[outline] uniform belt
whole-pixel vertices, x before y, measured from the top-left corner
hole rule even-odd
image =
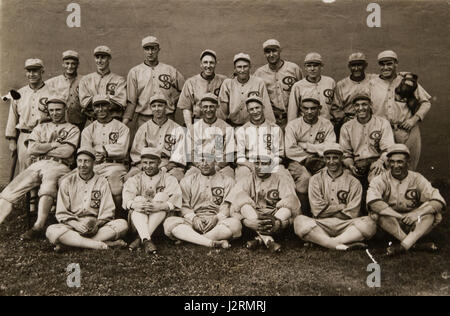
[[[29,134],[32,132],[30,130],[24,129],[18,129],[21,133],[25,133]]]
[[[55,157],[43,155],[43,156],[36,157],[38,161],[43,160],[50,160],[61,163],[61,164],[68,165],[68,163],[63,159]]]

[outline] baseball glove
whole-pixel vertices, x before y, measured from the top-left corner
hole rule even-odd
[[[79,221],[84,224],[88,227],[88,231],[79,235],[86,237],[91,237],[96,235],[98,231],[97,221],[95,218],[89,217],[84,217],[79,220]]]
[[[418,86],[418,75],[411,73],[405,73],[402,80],[395,90],[395,100],[401,102],[406,102],[407,106],[413,115],[416,113],[420,105],[418,99],[413,95]]]
[[[213,215],[209,216],[198,216],[194,217],[193,222],[193,229],[202,234],[206,233],[212,229],[217,225],[218,220],[217,216]]]
[[[307,170],[312,174],[314,174],[325,166],[325,163],[323,159],[317,155],[313,155],[308,157],[307,157],[304,162],[304,165]]]
[[[263,235],[272,235],[278,232],[281,228],[281,221],[274,216],[269,214],[263,214],[259,216],[259,224],[258,233],[262,234]]]

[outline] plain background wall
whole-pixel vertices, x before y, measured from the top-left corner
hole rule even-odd
[[[392,49],[398,53],[400,61],[399,70],[415,72],[419,75],[419,81],[432,96],[432,109],[421,126],[423,146],[419,170],[431,179],[448,179],[450,174],[449,109],[449,2],[444,0],[408,1],[390,1],[338,0],[328,5],[320,0],[242,0],[238,1],[224,0],[90,0],[69,1],[61,0],[0,0],[1,45],[0,64],[0,92],[3,96],[11,88],[17,89],[26,84],[23,67],[25,59],[35,57],[43,59],[45,66],[45,80],[61,73],[61,52],[68,49],[76,49],[81,55],[80,75],[96,71],[92,52],[97,45],[107,45],[113,50],[112,71],[125,76],[130,68],[143,61],[143,52],[140,44],[143,36],[156,35],[161,43],[160,61],[173,65],[187,78],[199,72],[199,53],[206,48],[215,49],[219,56],[218,72],[229,76],[232,72],[232,59],[235,54],[242,51],[250,54],[253,61],[253,70],[265,63],[261,44],[268,38],[277,38],[283,46],[282,58],[302,65],[305,54],[311,51],[316,51],[322,54],[325,64],[323,74],[333,77],[337,81],[348,75],[347,58],[354,51],[363,51],[369,59],[368,72],[378,72],[376,57],[381,50]],[[7,103],[2,103],[0,113],[0,184],[6,184],[11,163],[4,135],[5,124],[9,108]],[[370,28],[366,25],[367,5],[373,1],[381,6],[381,28]],[[81,28],[69,28],[66,23],[67,5],[73,1],[81,6]]]

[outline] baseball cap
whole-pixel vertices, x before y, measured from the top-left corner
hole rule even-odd
[[[213,56],[217,61],[217,55],[215,51],[209,49],[205,49],[207,50],[202,51],[200,55],[200,60],[202,60],[202,59],[205,55],[209,55]]]
[[[323,153],[325,155],[329,153],[337,153],[342,154],[344,153],[342,147],[337,143],[326,143]]]
[[[149,147],[144,147],[141,151],[141,158],[161,158],[161,150],[157,149],[159,148]]]
[[[397,55],[394,51],[390,50],[387,50],[380,53],[379,52],[378,58],[378,62],[385,60],[388,60],[393,59],[397,61],[398,61],[398,59]]]
[[[102,45],[103,46],[99,46],[94,49],[94,56],[101,54],[106,55],[112,56],[112,52],[110,48],[106,46]]]
[[[162,103],[168,104],[167,98],[162,94],[157,94],[153,95],[150,99],[149,104],[151,104],[157,101],[164,102]]]
[[[216,95],[213,93],[207,93],[205,94],[201,97],[201,101],[205,101],[208,100],[213,102],[217,104],[218,103],[218,99]]]
[[[270,39],[266,41],[263,44],[263,49],[264,49],[270,46],[281,47],[279,41],[278,41],[275,39]]]
[[[144,38],[143,38],[141,43],[143,48],[147,47],[148,46],[152,46],[157,45],[159,46],[160,44],[157,38],[153,36],[148,36]]]
[[[79,60],[79,56],[78,52],[71,50],[67,50],[62,53],[62,59],[65,60],[63,59],[73,58]]]
[[[319,53],[313,52],[312,53],[308,53],[305,58],[304,63],[316,63],[323,64],[321,55]]]
[[[95,95],[93,98],[92,105],[107,103],[110,104],[110,101],[108,96],[106,95]]]
[[[254,95],[249,97],[245,100],[246,105],[247,104],[251,102],[256,102],[262,105],[264,105],[262,100],[263,99],[258,96]]]
[[[391,155],[401,153],[406,154],[409,156],[410,156],[410,152],[408,148],[405,144],[399,143],[398,143],[389,147],[387,153],[387,157],[390,157]]]
[[[40,59],[34,58],[30,58],[32,59],[27,59],[25,62],[25,69],[42,68],[44,67],[43,61]]]
[[[357,101],[363,99],[367,100],[371,102],[371,98],[368,92],[364,91],[357,91],[353,96],[351,102],[353,104]]]
[[[239,53],[234,56],[233,62],[236,63],[236,61],[241,60],[245,60],[249,62],[250,64],[251,62],[251,60],[249,55],[245,53]]]
[[[318,105],[320,105],[320,94],[318,90],[314,89],[308,91],[302,96],[301,101],[301,103],[308,102],[312,102]]]
[[[47,106],[50,103],[58,103],[66,105],[66,101],[61,97],[57,96],[52,96],[47,99],[46,104]]]
[[[353,53],[349,56],[348,63],[359,62],[363,61],[365,62],[367,61],[366,57],[363,53],[359,52],[355,52],[357,53]]]
[[[77,157],[82,154],[85,154],[89,156],[93,159],[95,160],[95,152],[93,148],[89,146],[81,146],[77,151]]]

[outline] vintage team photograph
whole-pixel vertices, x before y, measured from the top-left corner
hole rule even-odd
[[[448,211],[450,192],[449,4],[447,0],[131,0],[0,0],[0,148],[0,296],[175,296],[174,312],[269,312],[277,307],[270,298],[286,296],[450,296],[450,221]]]

